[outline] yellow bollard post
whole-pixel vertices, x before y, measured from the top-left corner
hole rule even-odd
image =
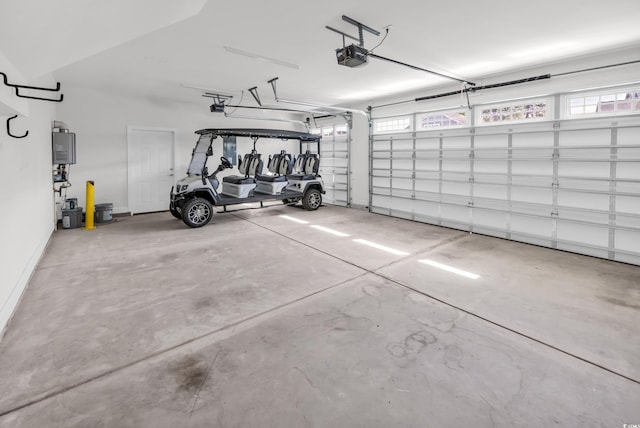
[[[94,220],[94,212],[95,208],[94,199],[94,181],[86,181],[86,212],[85,225],[84,230],[91,230],[95,229]]]

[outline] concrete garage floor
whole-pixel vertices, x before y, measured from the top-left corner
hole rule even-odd
[[[615,427],[640,423],[640,267],[623,264],[331,206],[312,212],[281,206],[260,210],[245,210],[217,215],[209,226],[191,230],[165,212],[124,218],[93,231],[61,230],[55,234],[0,345],[0,427],[383,427],[520,426]],[[475,280],[419,261],[430,260],[479,275]],[[394,254],[355,241],[360,238],[407,254]],[[314,225],[350,235],[337,236]]]

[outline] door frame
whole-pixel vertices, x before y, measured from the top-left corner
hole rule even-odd
[[[132,160],[132,136],[135,131],[154,131],[171,133],[172,137],[172,157],[173,161],[171,167],[174,173],[174,182],[176,181],[175,177],[178,154],[176,139],[178,129],[174,128],[165,128],[142,126],[128,125],[127,128],[127,202],[128,206],[127,209],[130,215],[134,215],[133,209],[133,192],[132,169],[131,158]]]

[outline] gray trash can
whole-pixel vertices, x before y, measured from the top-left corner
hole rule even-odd
[[[82,226],[82,219],[83,211],[82,207],[77,207],[74,209],[66,209],[62,210],[62,221],[63,229],[70,229],[77,228]]]
[[[110,223],[113,219],[112,215],[113,205],[112,203],[103,203],[95,205],[95,223]]]

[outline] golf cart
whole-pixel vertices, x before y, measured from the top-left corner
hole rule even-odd
[[[170,192],[170,211],[173,216],[182,220],[188,226],[193,228],[202,227],[210,221],[214,214],[213,206],[222,206],[225,212],[227,205],[232,205],[259,202],[270,200],[281,200],[289,206],[301,202],[303,207],[308,210],[316,210],[321,206],[322,196],[325,192],[322,178],[318,174],[319,156],[307,149],[303,154],[303,144],[315,143],[319,154],[320,135],[284,130],[254,129],[203,129],[195,132],[199,135],[187,172],[187,176],[178,181]],[[227,157],[220,157],[221,163],[210,176],[206,165],[209,157],[213,155],[212,142],[218,137],[247,137],[253,140],[253,150],[242,158],[238,155],[238,170],[240,174],[222,177],[222,190],[219,190],[220,182],[217,177],[218,173],[234,167]],[[261,138],[299,141],[299,154],[295,157],[283,150],[268,157],[266,174],[261,173],[265,162],[256,150],[256,141]]]

